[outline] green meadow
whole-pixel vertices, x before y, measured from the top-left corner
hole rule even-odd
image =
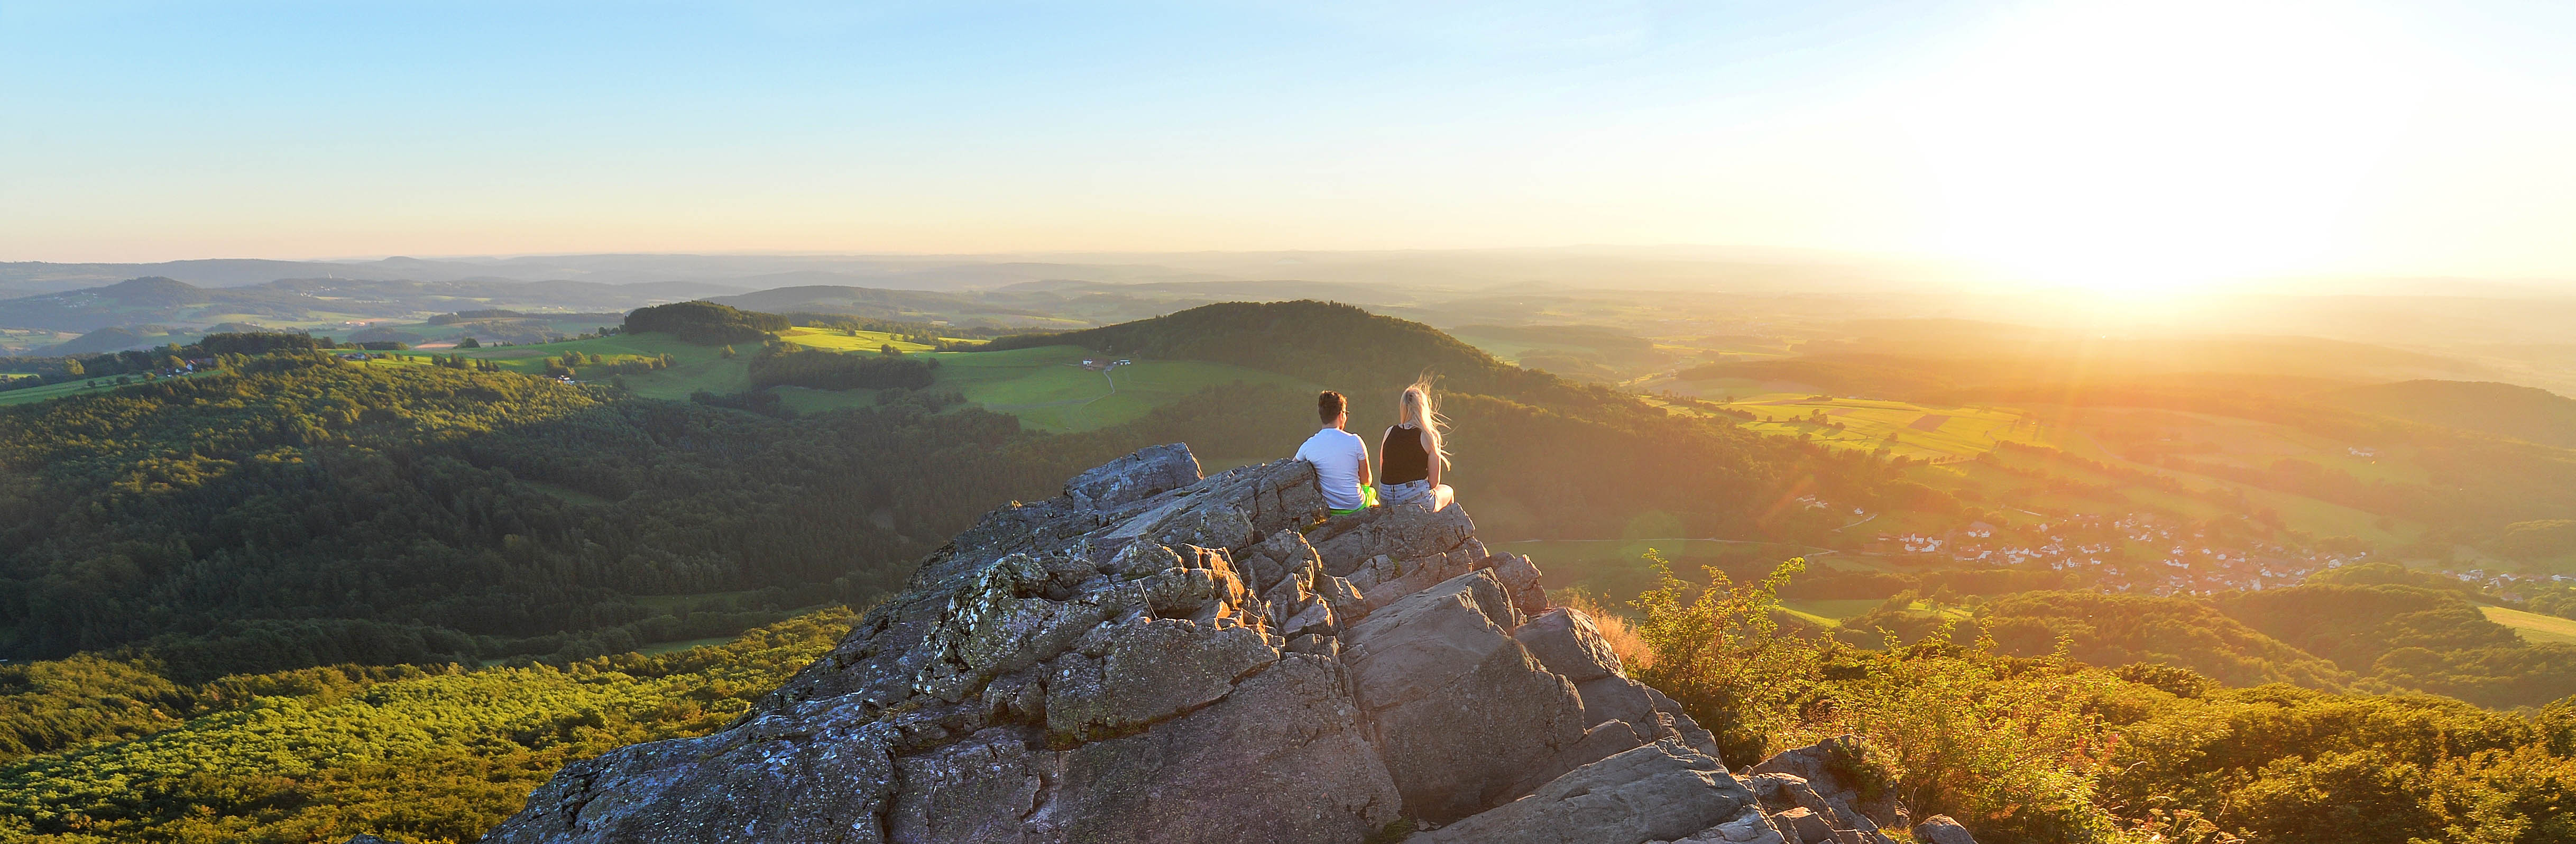
[[[985,409],[1017,416],[1025,427],[1051,432],[1086,431],[1134,420],[1157,408],[1209,387],[1239,382],[1314,390],[1313,386],[1287,376],[1245,367],[1199,361],[1141,360],[1103,372],[1083,368],[1081,361],[1092,354],[1074,346],[1052,346],[1002,351],[930,353],[939,364],[934,389],[955,389]]]
[[[2488,605],[2478,607],[2486,619],[2514,630],[2523,640],[2536,644],[2547,643],[2576,644],[2576,620]]]
[[[1237,382],[1314,389],[1300,380],[1262,370],[1211,362],[1142,360],[1104,372],[1083,367],[1080,362],[1091,353],[1070,345],[988,352],[968,351],[941,352],[880,332],[849,332],[831,329],[794,328],[778,335],[787,342],[812,348],[871,355],[890,342],[901,352],[938,362],[933,389],[953,390],[986,409],[1015,416],[1029,429],[1058,433],[1086,431],[1126,422],[1205,388]],[[690,344],[662,334],[644,333],[550,343],[463,350],[441,349],[388,352],[372,365],[428,365],[432,357],[460,356],[497,363],[510,371],[541,375],[549,361],[568,351],[600,355],[605,363],[652,359],[668,353],[676,362],[668,369],[618,376],[625,388],[643,397],[684,400],[694,392],[735,393],[749,387],[748,359],[759,350],[757,343],[736,344],[736,357],[724,358],[721,347]],[[877,391],[776,387],[784,405],[801,413],[875,404]]]
[[[103,376],[98,378],[64,382],[50,385],[0,392],[0,406],[28,404],[79,394],[110,392],[122,386],[116,383],[117,376]],[[147,383],[141,376],[132,376],[132,384]],[[172,376],[181,378],[194,377],[208,373],[193,375]],[[12,377],[29,377],[33,376],[12,374]]]
[[[1933,461],[1971,457],[1993,449],[1998,439],[2011,439],[2025,418],[2018,410],[1978,407],[1937,407],[1899,401],[1844,398],[1822,399],[1772,394],[1729,403],[1729,408],[1756,414],[1760,419],[1744,426],[1769,434],[1803,435],[1833,447],[1871,451],[1885,449],[1894,454]]]

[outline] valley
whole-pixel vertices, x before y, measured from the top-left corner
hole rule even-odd
[[[1042,497],[1066,475],[1146,444],[1187,442],[1207,471],[1277,460],[1311,429],[1312,393],[1329,386],[1353,394],[1355,430],[1388,424],[1388,391],[1430,369],[1441,376],[1460,496],[1493,548],[1535,560],[1549,592],[1650,631],[1671,589],[1751,588],[1788,558],[1803,561],[1749,608],[1800,648],[1989,647],[1994,659],[2070,658],[2119,672],[2166,665],[2229,687],[2282,682],[2328,695],[2439,694],[2505,712],[2576,696],[2576,547],[2553,520],[2576,514],[2563,447],[2450,424],[2462,395],[2440,388],[2356,393],[2346,380],[2133,370],[2083,375],[2014,363],[1840,352],[1732,333],[1648,341],[1609,327],[1464,326],[1455,334],[1341,304],[1217,304],[1058,334],[1016,334],[870,316],[774,315],[715,306],[672,309],[645,329],[593,315],[441,316],[385,327],[410,340],[220,332],[191,347],[27,360],[0,406],[21,437],[0,454],[21,480],[0,536],[83,536],[38,553],[22,539],[0,573],[27,599],[1,605],[16,690],[23,760],[0,772],[0,814],[58,841],[72,819],[161,838],[326,829],[340,817],[427,841],[462,840],[564,760],[638,740],[712,729],[715,709],[674,709],[671,700],[741,700],[780,675],[720,671],[700,655],[818,633],[818,609],[871,602],[903,583],[912,563],[994,505]],[[500,720],[373,757],[310,739],[282,770],[238,766],[213,749],[256,745],[223,688],[280,688],[297,730],[377,732],[343,696],[453,695],[500,679],[533,692],[588,672],[637,678],[407,718]],[[149,780],[185,758],[205,758],[216,783],[333,781],[332,809],[224,809],[210,827],[156,807],[109,805],[86,770]],[[104,720],[81,715],[53,676],[114,672],[130,699],[171,701]],[[405,789],[436,789],[441,808],[389,827]],[[2512,424],[2547,440],[2549,404],[2497,393],[2523,410]],[[378,777],[395,758],[445,774],[407,786]],[[527,342],[475,335],[497,319],[539,327]]]

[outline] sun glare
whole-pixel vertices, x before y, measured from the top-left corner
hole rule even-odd
[[[2129,296],[2153,296],[2204,288],[2232,279],[2291,270],[2329,249],[2343,205],[2396,138],[2422,90],[2404,42],[2348,11],[2283,3],[2068,3],[2008,23],[1949,73],[1927,81],[1912,105],[1914,135],[1944,193],[1946,248],[2040,284]]]

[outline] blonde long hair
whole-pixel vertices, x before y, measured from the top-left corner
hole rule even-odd
[[[1444,447],[1442,427],[1447,419],[1438,413],[1431,391],[1430,379],[1426,377],[1404,388],[1399,399],[1399,425],[1409,425],[1423,432],[1430,457],[1444,469],[1450,466]]]

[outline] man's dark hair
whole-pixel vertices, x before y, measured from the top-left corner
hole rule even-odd
[[[1335,391],[1327,390],[1320,393],[1318,397],[1318,406],[1320,421],[1325,424],[1331,424],[1344,413],[1347,407],[1347,401],[1344,395]]]

